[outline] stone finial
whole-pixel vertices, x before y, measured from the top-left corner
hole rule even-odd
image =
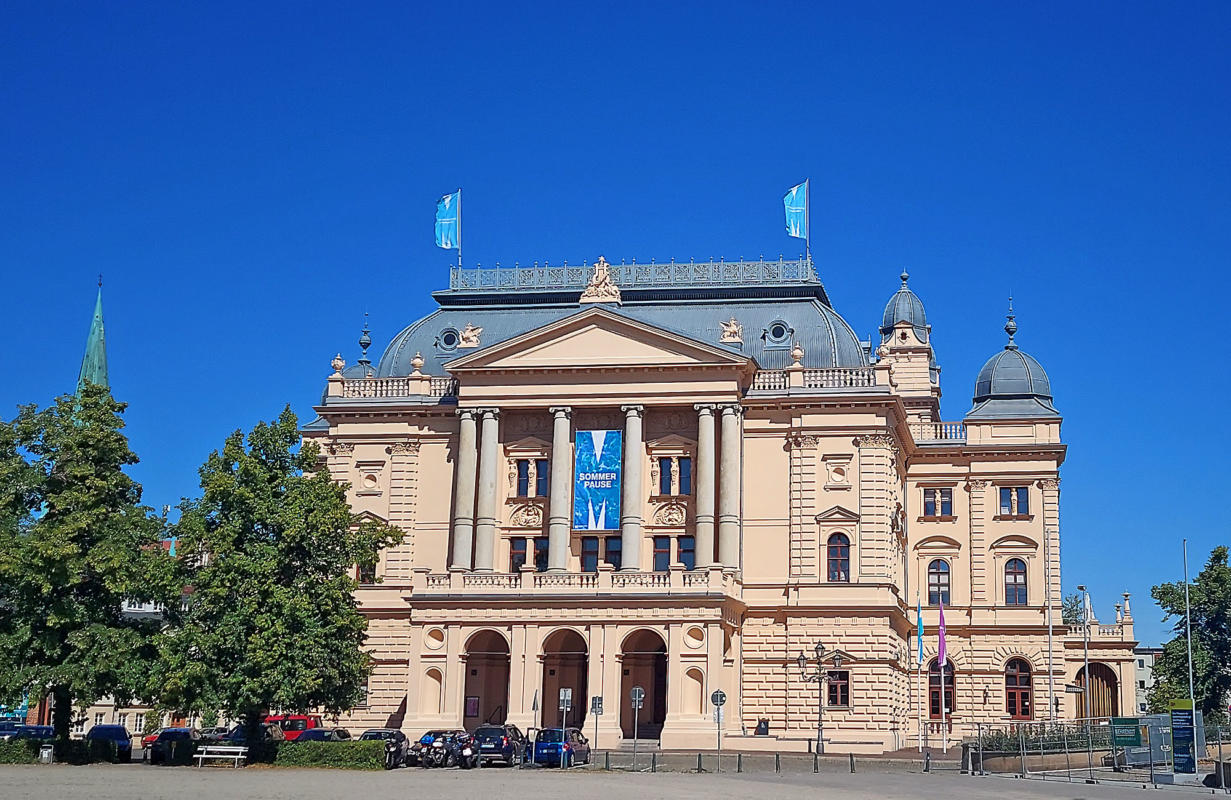
[[[1014,336],[1017,331],[1018,327],[1015,321],[1015,313],[1013,307],[1012,295],[1009,298],[1009,310],[1007,316],[1007,321],[1004,329],[1008,335],[1008,342],[1005,349],[1014,350],[1018,348],[1014,341]]]
[[[341,356],[339,352],[331,361],[330,364],[333,369],[335,374],[341,374],[342,369],[346,366],[346,361]]]
[[[719,323],[721,327],[720,343],[730,343],[743,344],[743,327],[733,315],[729,321]]]
[[[621,299],[620,290],[611,278],[610,271],[610,266],[601,254],[594,266],[594,270],[587,285],[580,298],[580,303],[620,303]]]
[[[1123,598],[1123,616],[1125,621],[1131,620],[1132,618],[1130,607],[1130,592],[1124,592],[1122,596]]]
[[[794,343],[790,354],[793,362],[791,366],[802,366],[802,361],[805,355],[805,351],[801,344],[796,340]]]
[[[420,352],[418,352],[411,358],[411,365],[413,370],[412,375],[418,376],[422,374],[421,370],[425,362]]]
[[[480,346],[480,338],[483,328],[476,326],[468,322],[459,335],[458,348],[476,348]]]

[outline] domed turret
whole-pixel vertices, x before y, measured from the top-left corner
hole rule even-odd
[[[909,274],[904,270],[900,276],[902,283],[897,292],[891,297],[884,310],[881,328],[882,341],[887,341],[896,325],[903,322],[909,323],[913,328],[920,342],[928,343],[928,329],[924,307],[920,299],[908,286]]]
[[[987,361],[981,369],[976,380],[972,409],[966,416],[978,418],[1059,416],[1054,407],[1049,378],[1037,360],[1019,349],[1014,340],[1017,327],[1011,303],[1005,330],[1009,337],[1006,347]]]

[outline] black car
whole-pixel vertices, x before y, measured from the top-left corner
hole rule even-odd
[[[306,742],[310,741],[325,742],[331,742],[350,741],[352,737],[347,729],[343,728],[313,728],[302,731],[295,741],[298,742]]]
[[[172,757],[173,749],[178,745],[199,741],[200,735],[197,730],[188,728],[164,728],[151,745],[143,751],[143,759],[150,764],[167,763]]]
[[[88,741],[96,740],[114,742],[116,750],[116,757],[121,762],[130,762],[132,757],[132,737],[128,730],[120,725],[105,724],[92,726],[84,738]]]
[[[261,741],[285,741],[285,735],[281,727],[275,723],[260,723],[258,727]],[[242,725],[236,725],[221,741],[226,744],[237,745],[246,745],[246,731]]]
[[[401,730],[389,728],[380,728],[366,730],[359,737],[359,741],[384,741],[386,746],[386,768],[391,769],[401,766],[410,764],[410,741]]]
[[[512,765],[521,762],[528,742],[523,734],[515,725],[505,725],[484,725],[475,730],[473,736],[478,750],[480,766],[497,761]]]

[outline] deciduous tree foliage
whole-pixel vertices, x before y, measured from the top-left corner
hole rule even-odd
[[[318,458],[319,448],[309,441],[300,447],[296,416],[287,408],[275,422],[258,424],[246,437],[236,430],[199,470],[202,497],[182,504],[182,515],[175,527],[182,580],[191,591],[162,641],[161,703],[168,707],[202,710],[215,707],[246,721],[251,742],[263,710],[341,712],[360,702],[370,667],[370,656],[364,649],[366,621],[356,608],[354,565],[375,561],[381,548],[395,544],[402,536],[395,528],[370,520],[358,521],[346,502],[347,485],[334,482]]]
[[[1226,704],[1231,701],[1231,567],[1228,563],[1228,547],[1215,547],[1205,566],[1188,588],[1192,619],[1192,646],[1195,706],[1204,713],[1207,723],[1226,719]],[[1171,699],[1187,699],[1189,695],[1186,616],[1184,583],[1177,582],[1153,586],[1152,595],[1166,614],[1165,619],[1175,618],[1175,637],[1164,645],[1162,654],[1154,661],[1153,673],[1156,681],[1148,696],[1152,712],[1165,712]]]
[[[56,735],[67,738],[74,704],[83,706],[109,695],[126,704],[146,685],[156,653],[154,635],[157,623],[126,618],[122,613],[125,600],[165,600],[172,590],[171,565],[160,544],[161,522],[141,503],[141,488],[123,470],[138,461],[122,432],[124,404],[116,402],[105,387],[85,384],[79,396],[62,396],[46,409],[22,407],[13,423],[0,423],[0,702],[12,703],[23,696],[53,696]]]

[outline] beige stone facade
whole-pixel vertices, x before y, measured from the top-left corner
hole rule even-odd
[[[506,292],[457,271],[437,313],[399,333],[377,365],[335,363],[316,421],[305,427],[333,477],[350,482],[353,509],[401,527],[406,537],[362,575],[358,596],[376,663],[367,703],[342,721],[351,727],[396,725],[409,732],[506,720],[524,727],[560,725],[559,688],[574,690],[569,720],[605,749],[635,736],[673,747],[714,747],[716,725],[710,695],[725,691],[724,747],[807,749],[817,736],[818,683],[804,681],[796,659],[819,642],[844,660],[840,671],[828,661],[823,722],[826,751],[884,752],[944,736],[927,683],[943,601],[953,679],[945,725],[954,740],[1008,714],[1035,719],[1081,716],[1081,696],[1064,688],[1084,681],[1084,630],[1060,624],[1060,469],[1065,457],[1059,419],[1038,379],[1024,390],[1004,381],[1015,362],[995,365],[963,422],[939,420],[939,372],[922,312],[893,312],[907,283],[887,308],[879,346],[851,354],[858,341],[832,308],[809,262],[711,266],[678,276],[603,264],[593,270],[525,271]],[[618,531],[573,530],[573,447],[575,431],[622,432],[622,509]],[[1127,598],[1115,624],[1090,626],[1094,712],[1114,713],[1133,708],[1133,631]],[[922,605],[924,681],[916,664],[916,605]],[[635,685],[646,693],[635,727],[628,694]],[[604,714],[590,715],[592,697],[602,697]]]

